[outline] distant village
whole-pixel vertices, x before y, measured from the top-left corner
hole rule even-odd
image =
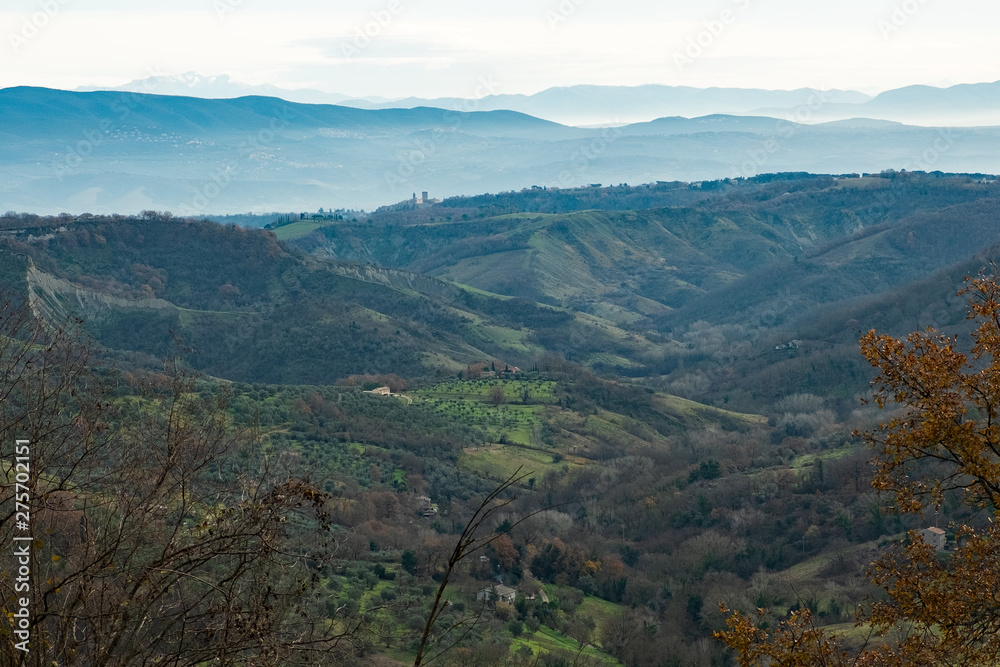
[[[431,199],[428,191],[423,191],[420,198],[414,192],[411,198],[394,204],[380,207],[376,209],[376,213],[411,210],[440,203],[440,199]]]

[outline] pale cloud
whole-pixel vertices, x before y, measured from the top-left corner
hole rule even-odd
[[[1000,19],[1000,3],[966,0],[846,0],[834,4],[793,0],[717,0],[707,3],[625,0],[515,0],[502,3],[471,3],[466,0],[376,0],[347,4],[314,0],[174,0],[169,4],[128,0],[47,0],[47,6],[59,6],[39,27],[42,0],[8,0],[0,17],[0,86],[33,85],[69,88],[86,85],[115,85],[156,73],[229,74],[234,80],[291,87],[309,86],[352,95],[421,96],[467,95],[482,76],[503,81],[503,93],[530,93],[549,87],[583,83],[634,85],[649,83],[701,86],[857,88],[873,91],[917,83],[994,81],[1000,78],[1000,59],[992,29]],[[699,36],[706,45],[688,65],[678,68],[676,58]],[[369,45],[345,59],[343,45],[351,45],[359,30],[371,32]],[[25,26],[36,28],[29,39],[24,36]]]

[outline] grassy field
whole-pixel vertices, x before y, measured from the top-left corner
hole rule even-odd
[[[859,451],[860,447],[856,445],[846,445],[839,448],[815,453],[806,454],[796,457],[790,466],[795,469],[800,469],[814,466],[820,460],[826,461],[839,460]]]
[[[563,650],[575,654],[580,651],[580,645],[577,641],[562,634],[546,626],[542,626],[537,632],[531,633],[526,632],[522,637],[514,641],[511,647],[511,652],[515,654],[520,647],[527,646],[537,655],[541,653]],[[581,653],[585,656],[601,660],[607,665],[621,665],[621,663],[609,655],[588,644]]]
[[[470,381],[451,380],[411,393],[417,400],[468,424],[480,427],[486,434],[488,446],[465,448],[460,460],[462,466],[489,478],[498,479],[507,478],[520,468],[539,480],[546,472],[560,469],[564,466],[575,467],[585,464],[585,460],[567,456],[541,442],[540,435],[544,414],[557,402],[555,381],[483,379]],[[507,403],[494,405],[489,399],[490,392],[497,386],[503,387]]]
[[[621,613],[623,607],[612,602],[593,596],[587,595],[577,609],[577,614],[593,618],[599,627],[604,623],[612,619]],[[542,584],[546,593],[550,598],[558,598],[566,592],[572,592],[576,590],[554,584]]]
[[[825,553],[796,565],[781,573],[782,578],[791,585],[800,588],[811,586],[822,586],[828,579],[821,574],[838,555],[834,553]],[[900,534],[850,546],[845,555],[849,556],[861,554],[878,548],[878,544],[888,539],[900,539],[904,536]]]
[[[608,353],[602,353],[589,356],[584,365],[591,369],[598,365],[610,367],[623,368],[627,369],[640,367],[642,365],[620,356]]]
[[[709,423],[728,420],[735,420],[753,424],[762,424],[767,422],[767,418],[761,415],[738,413],[709,406],[676,396],[664,394],[657,394],[657,403],[665,414],[679,414]]]
[[[537,654],[543,651],[565,650],[574,654],[581,650],[579,642],[546,626],[542,626],[537,632],[525,634],[512,645],[512,653],[523,645],[527,645]],[[602,624],[618,615],[622,609],[619,605],[591,596],[585,596],[584,600],[577,608],[575,615],[593,619],[596,623],[598,630],[595,630],[593,641],[598,641],[599,630]],[[608,665],[617,665],[622,664],[602,651],[597,646],[589,645],[583,650],[583,655],[601,660]],[[553,584],[543,584],[544,590],[550,599],[558,599],[561,595],[568,594],[572,589]]]
[[[521,354],[539,354],[545,351],[540,347],[526,342],[530,332],[526,330],[517,330],[500,326],[482,325],[477,329],[481,334],[499,347]]]
[[[519,469],[530,476],[540,480],[546,472],[555,471],[567,466],[571,469],[587,464],[585,460],[569,456],[557,461],[552,453],[518,447],[501,445],[494,445],[487,447],[466,449],[460,459],[460,465],[491,479],[507,479]]]
[[[282,241],[292,240],[303,237],[322,227],[326,226],[331,223],[327,222],[300,221],[279,227],[273,230],[278,239]]]
[[[446,381],[431,388],[413,392],[414,397],[436,409],[471,425],[478,426],[486,432],[490,441],[501,444],[514,443],[536,447],[543,447],[538,438],[537,432],[541,425],[540,413],[556,401],[554,394],[555,382],[538,380],[479,380],[475,381]],[[497,386],[504,388],[505,404],[496,405],[489,401],[489,393]]]
[[[480,427],[487,433],[491,442],[504,443],[519,443],[525,445],[538,446],[535,435],[535,427],[541,424],[536,414],[545,406],[503,405],[499,406],[487,405],[477,401],[465,401],[458,399],[432,399],[427,402],[435,408],[467,424]]]

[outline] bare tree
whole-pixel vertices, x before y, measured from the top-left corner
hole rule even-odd
[[[429,647],[429,641],[438,621],[448,605],[448,601],[443,599],[444,593],[456,568],[461,561],[483,549],[506,533],[484,533],[484,527],[490,524],[510,505],[515,501],[516,497],[502,498],[507,492],[527,478],[530,473],[521,473],[522,467],[514,473],[490,492],[477,507],[457,541],[447,563],[442,579],[431,607],[414,662],[414,667],[431,662],[456,646],[471,633],[485,609],[485,603],[471,620],[462,620],[446,630],[443,635],[461,628],[464,632],[453,641],[425,661],[425,654]],[[536,513],[532,513],[511,525],[512,527]]]
[[[0,613],[17,613],[20,598],[30,599],[30,653],[17,649],[18,637],[0,633],[0,652],[17,664],[132,665],[159,662],[180,666],[205,664],[308,665],[337,661],[367,644],[369,616],[327,611],[317,586],[322,572],[337,554],[324,493],[279,466],[252,429],[237,428],[227,415],[227,391],[216,385],[198,385],[170,365],[131,391],[114,372],[96,369],[91,350],[73,330],[54,328],[35,319],[26,305],[8,301],[0,310],[0,504],[0,572],[17,572],[10,548],[14,536],[33,536],[27,591],[17,591],[13,577],[0,577]],[[18,478],[12,450],[17,441],[28,442],[30,476]],[[27,504],[30,528],[16,513]]]
[[[497,384],[490,389],[488,393],[488,400],[496,406],[499,406],[506,402],[506,397],[503,385]]]

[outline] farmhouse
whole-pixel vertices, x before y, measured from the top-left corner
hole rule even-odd
[[[417,499],[417,511],[423,518],[432,518],[438,514],[438,505],[433,503],[429,497],[425,496],[419,496]]]
[[[499,584],[479,591],[476,598],[477,602],[485,601],[489,602],[494,600],[510,604],[514,603],[517,590],[503,585]]]
[[[368,391],[363,392],[366,393],[384,396],[392,396],[391,388],[384,386]]]
[[[947,541],[946,532],[940,528],[934,526],[921,530],[920,533],[926,543],[934,547],[936,552],[940,552],[945,550]]]

